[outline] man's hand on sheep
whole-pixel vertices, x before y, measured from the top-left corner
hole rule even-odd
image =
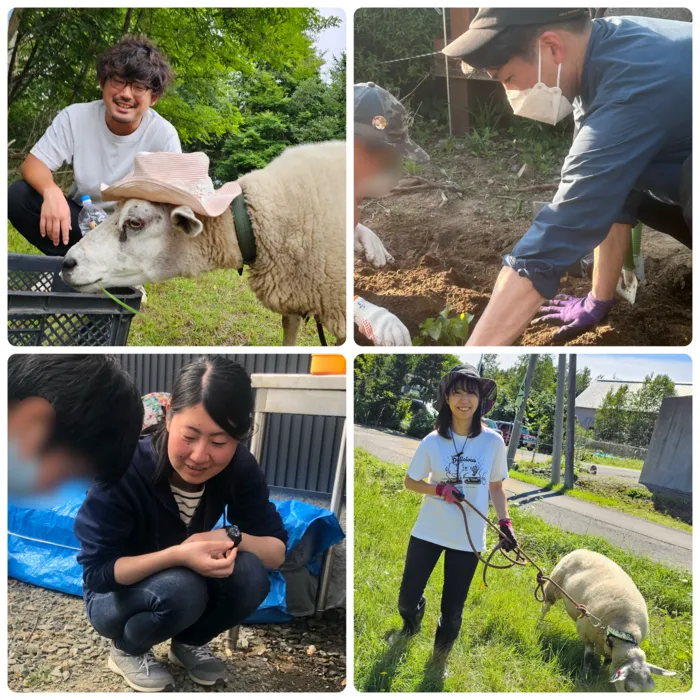
[[[383,346],[411,346],[411,338],[407,328],[397,317],[386,309],[370,303],[358,296],[354,303],[354,321],[362,335],[369,339],[374,345]]]
[[[380,268],[389,263],[394,263],[394,258],[386,249],[377,235],[371,229],[359,223],[355,226],[354,245],[355,255],[364,255],[368,262],[376,268]]]

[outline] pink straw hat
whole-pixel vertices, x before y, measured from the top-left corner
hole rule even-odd
[[[188,206],[196,213],[210,217],[220,216],[230,205],[234,198],[242,193],[240,185],[236,182],[227,183],[215,190],[209,174],[209,157],[203,152],[192,153],[142,152],[135,155],[133,172],[121,180],[111,185],[100,185],[103,201],[111,201],[134,198],[163,203]]]

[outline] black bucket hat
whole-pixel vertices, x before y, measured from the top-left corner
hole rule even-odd
[[[354,84],[354,135],[368,141],[393,147],[404,158],[420,164],[430,161],[428,154],[419,146],[409,138],[409,120],[407,111],[400,101],[388,91],[372,82]]]
[[[441,379],[438,390],[439,394],[437,404],[440,411],[444,405],[447,388],[456,376],[461,376],[474,379],[478,381],[480,387],[481,411],[482,416],[488,414],[495,404],[497,396],[497,387],[496,383],[493,379],[481,377],[477,369],[469,363],[465,363],[454,367]]]
[[[589,10],[581,8],[479,8],[467,31],[455,39],[443,49],[442,53],[450,57],[461,58],[468,63],[468,56],[482,48],[505,30],[514,26],[545,25],[572,20],[586,15],[590,16]]]

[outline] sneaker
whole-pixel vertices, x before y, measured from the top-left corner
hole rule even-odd
[[[227,677],[225,665],[214,656],[208,645],[195,646],[179,643],[173,640],[168,655],[170,661],[184,668],[195,683],[206,686],[210,686],[224,683]]]
[[[157,661],[152,651],[139,655],[130,655],[118,649],[112,644],[110,655],[108,661],[108,668],[119,675],[123,676],[129,686],[136,691],[147,692],[173,691],[175,686],[173,677],[167,669]]]

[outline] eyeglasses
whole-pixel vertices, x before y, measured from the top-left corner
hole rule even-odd
[[[124,89],[127,85],[131,85],[132,93],[136,96],[142,96],[151,89],[144,84],[139,82],[128,81],[118,76],[110,76],[108,80],[113,88],[120,91]]]

